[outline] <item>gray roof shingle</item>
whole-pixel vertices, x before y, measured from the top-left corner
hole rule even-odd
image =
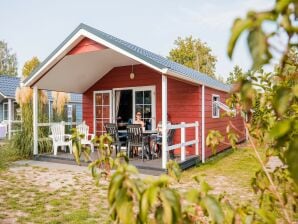
[[[4,75],[0,75],[0,92],[4,97],[9,98],[15,98],[15,94],[16,88],[20,86],[20,79],[19,77],[15,77]]]
[[[111,35],[96,29],[85,24],[81,23],[52,53],[38,66],[28,78],[24,80],[24,84],[44,65],[81,29],[85,30],[111,44],[127,52],[160,69],[169,69],[169,70],[195,82],[198,82],[205,85],[228,92],[230,90],[230,86],[219,81],[207,75],[194,70],[152,52]]]

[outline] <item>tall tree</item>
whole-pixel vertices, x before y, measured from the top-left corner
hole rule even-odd
[[[242,70],[237,64],[235,67],[234,65],[233,71],[229,73],[229,77],[227,79],[226,83],[228,84],[232,84],[236,82],[239,78],[243,77],[243,75],[244,75]]]
[[[40,63],[39,59],[36,56],[34,57],[30,60],[26,61],[24,65],[22,70],[22,74],[24,78],[28,77],[33,71],[36,67],[37,68]]]
[[[11,52],[11,49],[9,49],[7,44],[5,41],[1,41],[0,39],[0,75],[4,75],[17,76],[17,59],[16,54]]]
[[[184,39],[180,37],[174,42],[175,46],[169,53],[168,58],[176,62],[203,73],[215,78],[215,66],[217,61],[216,57],[212,53],[212,51],[210,47],[199,39],[194,38],[191,36],[184,38]]]

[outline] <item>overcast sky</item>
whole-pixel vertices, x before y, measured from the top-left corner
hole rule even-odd
[[[179,36],[183,37],[191,35],[207,43],[211,48],[218,60],[216,68],[216,73],[226,78],[236,63],[245,69],[250,67],[251,61],[245,43],[245,37],[241,38],[232,61],[227,58],[226,49],[231,27],[235,17],[244,17],[248,10],[259,10],[271,8],[275,0],[152,0],[148,1],[136,0],[111,0],[107,1],[95,0],[80,1],[76,0],[53,0],[49,1],[33,0],[12,0],[6,1],[0,0],[0,40],[5,40],[17,55],[19,72],[25,61],[35,56],[43,60],[82,22],[120,38],[166,57],[173,46],[173,42]]]

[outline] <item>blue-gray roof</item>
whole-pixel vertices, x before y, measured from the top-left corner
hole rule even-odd
[[[175,72],[185,76],[190,79],[194,80],[212,87],[221,89],[226,91],[230,91],[230,86],[219,81],[207,75],[194,70],[187,67],[181,64],[175,62],[164,57],[130,43],[96,29],[85,24],[80,24],[78,28],[86,30],[96,35],[102,39],[130,53],[157,67],[161,69],[167,68]]]
[[[20,85],[20,79],[19,77],[15,77],[4,75],[0,75],[0,92],[4,97],[9,98],[15,98],[15,94],[17,87],[21,86]],[[82,101],[82,95],[80,94],[71,93],[70,96],[70,102],[76,102],[81,103]],[[51,100],[52,100],[52,96],[51,91],[48,91],[48,99]]]
[[[15,94],[16,88],[20,86],[20,79],[19,77],[15,77],[4,75],[0,75],[0,92],[4,97],[9,98],[15,98]]]
[[[85,24],[81,23],[56,49],[50,54],[30,76],[23,82],[25,83],[45,64],[81,29],[85,30],[90,33],[119,48],[152,65],[160,69],[167,69],[184,77],[195,82],[207,85],[207,86],[226,91],[230,91],[230,86],[223,83],[207,75],[194,70],[189,68],[185,66],[170,60],[164,57],[125,41],[106,33],[89,26]]]

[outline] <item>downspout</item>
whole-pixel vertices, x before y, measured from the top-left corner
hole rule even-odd
[[[201,125],[202,123],[201,127],[202,127],[201,133],[202,133],[201,135],[202,139],[201,141],[202,145],[201,150],[202,150],[201,154],[202,158],[201,157],[202,163],[205,163],[205,85],[202,85],[201,100],[201,120],[202,118]]]

